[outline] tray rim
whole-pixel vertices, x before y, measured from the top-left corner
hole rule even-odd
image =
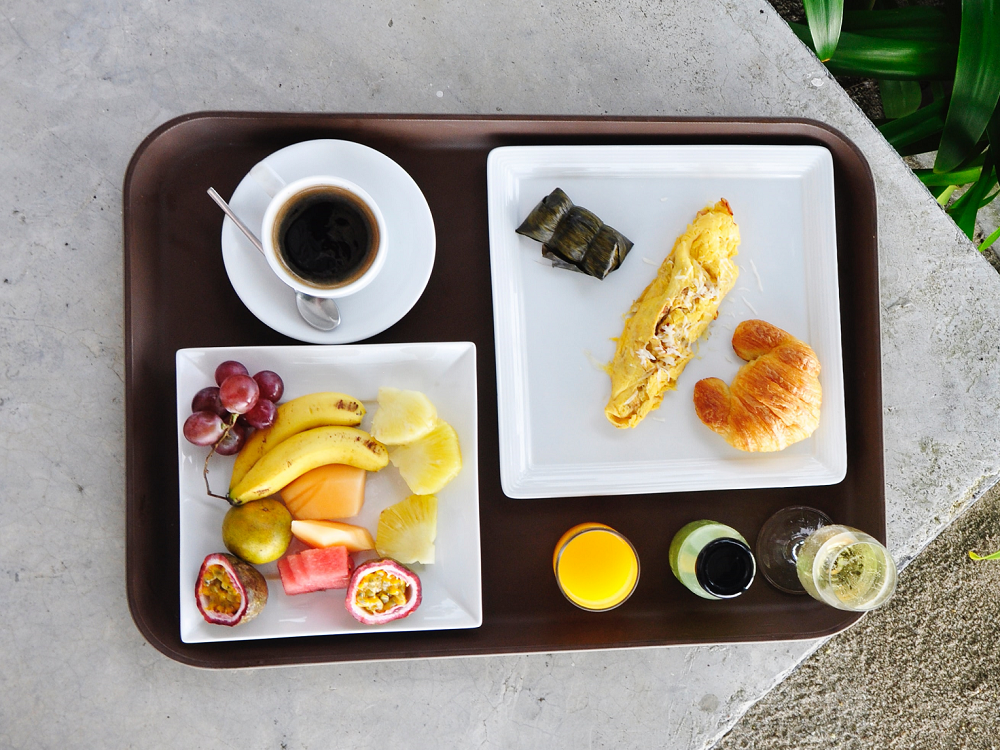
[[[861,149],[837,128],[815,119],[795,117],[666,117],[639,115],[615,117],[595,115],[505,115],[391,113],[283,112],[204,110],[179,115],[157,126],[139,143],[127,166],[123,181],[123,330],[125,363],[126,553],[126,594],[131,617],[146,640],[160,652],[181,663],[202,668],[252,668],[304,664],[466,656],[604,650],[660,646],[776,642],[811,639],[832,635],[847,628],[861,617],[860,613],[848,615],[832,625],[813,631],[711,640],[684,639],[668,643],[647,640],[625,644],[584,644],[580,648],[560,649],[544,645],[521,647],[496,646],[488,649],[474,644],[472,648],[427,642],[413,653],[391,653],[379,659],[345,657],[335,654],[331,658],[303,659],[283,654],[266,661],[243,658],[203,658],[193,649],[178,648],[164,641],[150,626],[138,604],[133,579],[127,574],[135,555],[137,520],[134,509],[136,490],[132,469],[138,448],[131,438],[138,409],[131,394],[134,380],[131,283],[133,271],[129,249],[134,241],[133,212],[129,202],[136,173],[149,149],[169,131],[195,121],[213,119],[237,122],[256,119],[295,122],[326,121],[330,126],[347,121],[395,121],[439,125],[446,123],[540,124],[621,125],[652,126],[628,133],[616,133],[625,137],[659,137],[675,139],[715,139],[726,136],[744,139],[776,139],[774,143],[806,139],[816,142],[832,139],[845,149],[866,189],[860,200],[871,205],[871,216],[867,217],[874,251],[866,261],[874,270],[876,300],[878,293],[878,250],[876,189],[871,168]],[[875,507],[879,527],[868,530],[885,542],[884,461],[880,450],[877,460],[882,481],[876,493],[880,502]],[[879,368],[873,374],[879,384],[871,398],[882,427],[881,341],[877,334],[871,344]],[[869,324],[880,332],[880,310],[877,304]],[[611,131],[585,134],[599,139],[617,134]],[[540,137],[546,135],[526,130],[521,135]],[[883,435],[875,437],[881,448]],[[551,134],[566,138],[574,134]],[[506,136],[517,137],[516,130]]]

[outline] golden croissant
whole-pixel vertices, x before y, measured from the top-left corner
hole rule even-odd
[[[778,451],[811,435],[819,424],[821,406],[820,363],[812,348],[790,334],[762,320],[746,320],[737,326],[732,341],[735,353],[746,361],[729,387],[717,377],[699,380],[694,386],[694,406],[701,421],[724,438],[732,446],[743,451],[762,452]]]
[[[633,427],[662,402],[665,391],[676,389],[677,378],[694,355],[693,345],[717,316],[720,302],[736,283],[738,268],[733,260],[740,241],[740,234],[728,202],[723,198],[716,205],[704,208],[675,242],[671,252],[661,265],[655,278],[632,305],[613,359],[607,368],[611,381],[611,396],[604,410],[608,420],[618,428]]]

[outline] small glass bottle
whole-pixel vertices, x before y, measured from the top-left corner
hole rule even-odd
[[[669,548],[669,559],[671,570],[680,582],[696,595],[713,600],[733,598],[740,595],[749,588],[755,576],[756,564],[751,550],[743,536],[732,527],[710,520],[700,520],[686,524],[674,537]]]

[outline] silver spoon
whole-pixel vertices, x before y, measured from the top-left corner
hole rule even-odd
[[[331,331],[338,327],[342,321],[339,309],[334,299],[318,297],[296,291],[296,307],[303,320],[316,329],[324,331]],[[263,245],[250,228],[245,225],[228,204],[214,188],[210,187],[207,191],[209,195],[235,224],[240,231],[245,235],[263,256]]]

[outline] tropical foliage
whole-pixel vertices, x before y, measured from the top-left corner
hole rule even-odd
[[[879,0],[863,8],[845,7],[845,0],[803,0],[808,24],[791,24],[793,31],[818,54],[833,75],[877,78],[887,121],[878,128],[902,156],[937,151],[934,167],[915,172],[971,240],[974,234],[977,212],[1000,195],[998,172],[1000,153],[1000,0],[966,0],[942,7],[879,8]],[[1000,238],[1000,229],[983,240],[981,251]],[[948,203],[956,188],[970,186],[958,200]]]

